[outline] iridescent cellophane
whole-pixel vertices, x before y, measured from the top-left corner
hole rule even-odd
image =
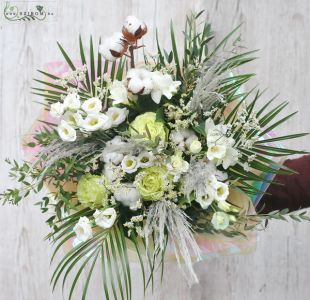
[[[254,231],[243,231],[245,236],[230,238],[220,234],[196,234],[196,239],[201,251],[202,259],[204,259],[221,256],[252,253],[256,249],[257,235]],[[245,213],[255,214],[255,208],[269,184],[264,182],[252,184],[261,191],[257,195],[253,195],[251,198],[241,191],[235,189],[231,189],[228,201],[236,205]],[[49,112],[43,109],[39,116],[30,129],[30,134],[27,134],[23,140],[23,144],[25,144],[33,141],[33,137],[32,134],[44,127],[44,123],[39,120],[57,124],[57,120],[53,118],[49,115]],[[70,70],[69,66],[64,62],[57,61],[48,63],[45,66],[45,71],[58,77],[62,76]],[[31,148],[24,146],[23,148],[27,160],[33,162],[40,151],[40,147],[38,146]],[[136,253],[132,244],[128,241],[129,256],[132,262],[138,260]],[[72,238],[64,245],[65,251],[69,251],[72,247],[76,246],[79,242],[76,238]],[[64,189],[71,191],[76,191],[76,184],[72,182],[69,182],[64,185]],[[170,260],[174,260],[175,258],[173,250],[168,247],[166,253],[166,259]],[[270,173],[266,174],[259,174],[268,180],[272,180],[274,175]],[[46,188],[51,192],[55,191],[54,187],[50,184],[46,184]],[[75,66],[81,66],[80,62],[75,62]],[[51,79],[46,78],[47,81]]]

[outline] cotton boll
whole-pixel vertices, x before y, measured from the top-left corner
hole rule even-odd
[[[140,195],[136,188],[132,185],[128,185],[130,184],[123,186],[122,186],[114,191],[114,195],[115,199],[123,204],[123,205],[131,207],[134,207],[139,199],[140,199]]]
[[[116,32],[118,33],[114,33],[111,37],[105,39],[101,45],[99,47],[99,51],[102,56],[107,60],[110,61],[114,61],[118,58],[119,58],[127,51],[128,45],[124,39],[121,33]]]
[[[150,94],[153,88],[153,82],[151,78],[151,72],[145,69],[132,69],[127,72],[128,85],[128,90],[134,94],[144,94],[142,95]]]
[[[128,16],[125,21],[122,30],[123,35],[126,40],[131,43],[134,43],[144,35],[145,35],[147,31],[147,27],[145,23],[134,16]]]
[[[110,162],[114,164],[115,165],[119,165],[122,161],[124,157],[124,155],[120,153],[113,152],[111,153],[104,153],[102,156],[103,161],[107,163],[111,163]]]

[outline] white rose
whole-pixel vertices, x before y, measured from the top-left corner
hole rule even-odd
[[[59,102],[58,102],[51,104],[50,110],[50,114],[52,117],[59,118],[63,115],[64,111],[64,109],[65,109],[63,104]]]
[[[106,115],[110,118],[112,126],[117,126],[124,122],[126,119],[128,112],[128,111],[126,108],[110,107],[106,113]]]
[[[65,121],[63,119],[60,124],[58,126],[57,130],[60,137],[63,141],[69,141],[71,142],[76,140],[76,132],[74,128]]]
[[[111,128],[111,122],[109,117],[104,114],[99,114],[97,115],[88,115],[84,121],[83,122],[82,127],[87,131],[95,131],[101,129],[105,130]]]
[[[225,201],[227,198],[229,194],[229,189],[227,184],[222,182],[217,182],[215,186],[215,200],[220,201]]]
[[[127,89],[122,81],[114,80],[109,88],[110,92],[110,94],[109,98],[113,100],[113,104],[118,104],[122,103],[124,104],[128,104],[128,93]]]
[[[215,212],[212,217],[211,222],[213,226],[216,230],[222,230],[226,229],[229,225],[229,215],[224,212]]]
[[[97,114],[101,111],[102,107],[102,103],[100,99],[96,97],[92,97],[94,98],[87,99],[82,105],[82,109],[88,114]]]
[[[150,94],[153,88],[153,82],[151,78],[151,72],[145,69],[130,69],[127,74],[128,84],[128,90],[134,94],[140,94],[145,95]]]
[[[163,74],[157,71],[151,73],[152,77],[153,84],[153,88],[151,94],[152,99],[155,103],[159,104],[162,96],[163,94],[167,99],[171,99],[174,93],[176,93],[178,88],[181,83],[180,81],[173,81],[172,76],[168,74]]]
[[[64,105],[65,109],[68,109],[75,110],[79,109],[81,104],[79,95],[76,93],[71,93],[67,95],[64,100]]]
[[[82,242],[84,242],[91,238],[92,236],[92,227],[91,227],[89,219],[86,217],[81,217],[78,222],[74,227],[73,229],[76,234],[77,238]]]
[[[94,216],[96,225],[97,225],[102,228],[105,229],[111,228],[115,222],[117,215],[117,214],[114,208],[108,208],[102,211],[96,210],[93,216]]]
[[[190,144],[189,149],[192,154],[197,154],[201,151],[202,147],[201,142],[197,140],[195,140]]]
[[[124,40],[122,33],[116,32],[110,37],[106,38],[103,42],[99,47],[99,51],[100,53],[106,60],[111,61],[115,61],[116,59],[121,57],[127,50],[128,45]]]
[[[140,195],[136,188],[132,185],[127,185],[116,189],[114,192],[114,196],[116,200],[122,203],[123,205],[128,206],[132,208],[136,206],[137,202],[140,198]]]
[[[127,173],[132,173],[136,172],[139,166],[137,159],[137,158],[131,155],[126,155],[123,159],[121,164],[122,168],[123,171]]]

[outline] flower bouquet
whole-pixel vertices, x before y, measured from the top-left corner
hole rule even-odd
[[[288,174],[295,172],[278,163],[277,158],[305,152],[287,149],[275,143],[303,136],[299,133],[276,137],[271,132],[295,114],[275,119],[288,103],[282,103],[270,109],[273,99],[257,109],[262,93],[255,89],[245,92],[244,86],[255,74],[237,74],[235,69],[253,60],[255,51],[244,51],[236,34],[238,27],[212,48],[213,36],[210,24],[203,22],[197,25],[203,13],[188,15],[185,26],[183,48],[177,44],[172,22],[170,26],[171,51],[163,50],[157,37],[157,51],[155,55],[147,51],[140,39],[147,33],[147,24],[133,16],[127,18],[120,33],[116,33],[99,43],[98,51],[94,50],[93,38],[90,38],[89,55],[87,60],[81,36],[79,40],[80,61],[74,62],[59,43],[59,48],[70,71],[59,75],[51,72],[39,71],[46,79],[34,79],[40,86],[33,88],[34,94],[41,96],[45,112],[40,127],[26,144],[27,148],[35,149],[35,156],[23,163],[7,160],[11,167],[11,175],[23,186],[4,191],[0,196],[3,201],[17,204],[32,193],[39,193],[45,185],[50,190],[39,202],[42,212],[50,214],[47,222],[52,230],[47,237],[56,246],[52,260],[63,246],[70,245],[54,271],[51,281],[54,288],[61,279],[64,285],[70,273],[75,273],[69,294],[70,300],[83,269],[88,273],[81,298],[85,299],[90,280],[96,264],[101,264],[105,299],[131,299],[131,280],[129,252],[134,252],[141,266],[144,291],[152,284],[155,270],[161,268],[163,277],[165,257],[173,255],[190,284],[198,281],[192,264],[204,256],[204,242],[215,237],[218,244],[225,238],[233,241],[247,238],[253,230],[266,226],[269,219],[286,219],[287,210],[263,214],[256,213],[254,207],[275,174]],[[287,215],[296,220],[309,220],[305,212]],[[137,52],[143,53],[143,62],[136,63]]]

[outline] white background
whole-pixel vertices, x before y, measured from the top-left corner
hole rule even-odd
[[[37,116],[40,108],[32,101],[37,99],[30,93],[30,88],[33,84],[32,79],[36,75],[36,69],[43,67],[44,63],[60,59],[61,55],[56,46],[58,40],[73,56],[78,57],[78,36],[80,32],[86,41],[91,33],[96,40],[118,30],[127,15],[134,14],[146,21],[150,30],[144,41],[150,49],[154,48],[154,31],[157,26],[160,34],[160,41],[169,49],[169,23],[172,18],[180,41],[186,14],[191,10],[206,9],[218,40],[230,31],[235,26],[244,21],[241,31],[244,43],[250,49],[262,49],[259,53],[260,59],[250,64],[246,70],[257,74],[251,85],[259,83],[262,88],[269,87],[265,100],[279,92],[281,100],[291,100],[287,113],[299,109],[299,115],[282,127],[279,133],[310,132],[309,116],[310,112],[309,95],[310,75],[310,2],[306,0],[217,0],[172,0],[168,1],[162,0],[96,0],[90,1],[72,0],[58,2],[57,22],[5,22],[1,20],[0,43],[0,190],[14,185],[7,177],[7,166],[3,161],[6,157],[22,159],[20,140]],[[175,266],[167,266],[164,286],[156,288],[153,296],[147,299],[182,300],[193,299],[224,300],[228,299],[249,300],[259,299],[272,300],[309,299],[310,291],[310,237],[310,223],[297,224],[292,222],[272,223],[267,231],[259,234],[260,239],[256,253],[247,256],[213,259],[199,265],[197,269],[201,284],[189,289]],[[0,208],[0,300],[40,300],[63,299],[60,289],[52,293],[49,283],[50,268],[49,259],[51,252],[50,245],[42,240],[48,229],[44,222],[46,216],[41,215],[39,208],[33,205],[37,199],[27,199],[19,207],[5,206]],[[103,299],[100,288],[100,276],[91,287],[88,299]],[[309,149],[310,144],[309,137],[294,141],[289,145],[301,149]],[[134,300],[142,299],[138,275],[134,283]],[[81,299],[77,294],[73,299]]]

